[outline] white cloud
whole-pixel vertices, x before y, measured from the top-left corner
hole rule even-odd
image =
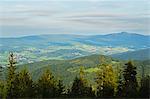
[[[0,13],[0,25],[1,29],[0,33],[5,33],[6,36],[12,34],[9,32],[17,33],[19,33],[15,35],[22,35],[20,31],[24,31],[27,35],[31,30],[33,34],[39,34],[38,30],[43,33],[61,33],[59,32],[66,33],[91,33],[105,33],[119,31],[128,31],[148,34],[149,32],[148,26],[150,25],[149,22],[150,18],[148,5],[150,1],[146,0],[137,0],[133,1],[129,0],[75,0],[77,1],[69,0],[1,0],[0,3],[1,8]]]

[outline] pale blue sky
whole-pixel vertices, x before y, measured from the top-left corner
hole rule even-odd
[[[99,34],[114,33],[123,31],[142,34],[146,34],[146,35],[150,33],[150,9],[148,5],[150,5],[150,0],[0,0],[0,37],[25,36],[24,35],[48,34],[63,34],[61,33],[70,34]]]

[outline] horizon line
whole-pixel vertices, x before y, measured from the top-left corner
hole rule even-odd
[[[54,34],[56,33],[52,33],[38,34],[25,35],[15,36],[1,36],[0,34],[0,39],[3,38],[20,38],[33,36],[37,36],[50,35],[68,35],[81,36],[93,36],[104,35],[117,34],[125,33],[130,34],[134,34],[146,36],[150,36],[149,32],[148,34],[143,34],[131,32],[127,32],[123,31],[125,32],[117,32],[107,33],[97,34],[93,34],[87,33],[89,34],[83,34],[85,33],[80,34],[70,33],[72,34],[64,33],[58,33]]]

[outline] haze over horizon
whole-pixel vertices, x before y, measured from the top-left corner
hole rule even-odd
[[[148,6],[150,2],[149,0],[133,0],[135,1],[127,0],[78,0],[74,1],[70,0],[1,0],[0,3],[0,37],[16,37],[32,35],[51,34],[65,34],[88,35],[97,35],[114,33],[118,33],[123,31],[131,33],[143,34],[144,35],[149,35],[150,29],[149,30],[150,20],[150,10]]]

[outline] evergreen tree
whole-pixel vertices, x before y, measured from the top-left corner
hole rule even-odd
[[[126,67],[123,74],[125,82],[124,83],[124,89],[123,87],[124,93],[123,91],[123,96],[128,97],[137,97],[137,93],[138,95],[137,90],[138,85],[136,77],[137,72],[136,71],[136,67],[134,66],[133,65],[131,61],[130,61],[124,65],[126,66]]]
[[[57,86],[57,97],[62,97],[63,95],[63,94],[65,87],[63,84],[62,80],[59,80]]]
[[[19,97],[17,98],[22,98],[33,97],[34,95],[34,91],[33,82],[28,71],[25,69],[21,71],[17,74],[15,81],[15,89],[17,93],[16,94],[16,98]]]
[[[2,93],[3,95],[2,91],[4,86],[2,82],[1,77],[2,73],[1,75],[2,70],[2,66],[0,64],[0,98],[2,98]]]
[[[142,78],[141,83],[140,91],[139,91],[141,99],[142,98],[149,98],[150,96],[150,76],[145,76],[147,77]]]
[[[0,99],[4,97],[4,81],[0,79]]]
[[[16,73],[15,72],[16,68],[15,64],[16,64],[15,58],[13,53],[10,53],[9,58],[9,62],[8,66],[9,64],[8,69],[7,81],[6,88],[7,92],[7,96],[5,97],[10,98],[11,98],[17,95],[16,94],[16,93],[14,89],[15,87],[15,83]]]
[[[109,97],[113,97],[114,96],[114,92],[116,87],[116,79],[114,74],[113,69],[111,65],[103,64],[101,64],[100,67],[101,67],[97,74],[96,82],[97,84],[97,97],[104,97],[102,98]]]
[[[73,98],[77,97],[75,98],[79,97],[77,98],[84,98],[82,97],[86,98],[84,97],[90,97],[94,96],[94,92],[93,92],[91,87],[92,86],[88,87],[81,78],[76,77],[71,88],[71,92],[70,93],[71,97],[75,97]]]
[[[0,65],[0,80],[1,80],[3,67]]]
[[[119,71],[118,75],[119,73],[118,80],[117,85],[118,83],[117,87],[117,91],[116,96],[118,97],[122,97],[123,89],[123,80],[121,71]]]
[[[87,83],[86,79],[84,79],[84,72],[83,67],[80,68],[79,77],[76,77],[71,88],[71,92],[70,93],[71,97],[75,97],[78,98],[76,97],[80,98],[83,97],[81,98],[86,97],[90,97],[94,96],[94,92],[92,91],[92,87],[91,86],[89,87]]]
[[[57,87],[56,80],[55,80],[53,75],[52,74],[49,70],[45,70],[47,71],[43,73],[43,75],[39,78],[37,86],[38,86],[38,93],[40,98],[51,98],[56,97],[57,91]]]

